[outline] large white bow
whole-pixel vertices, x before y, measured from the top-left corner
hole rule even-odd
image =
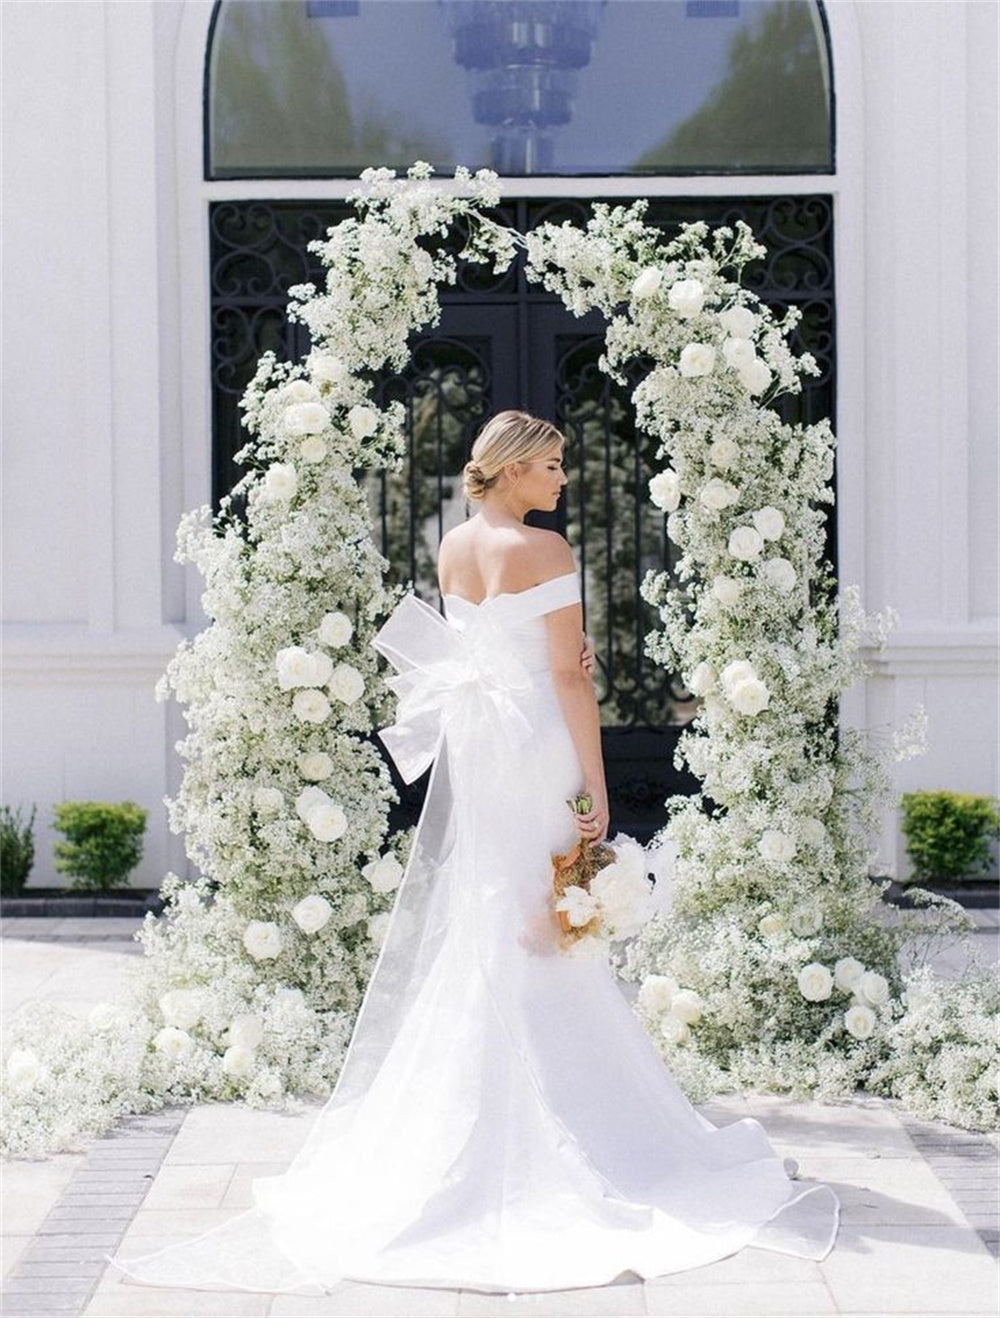
[[[531,676],[502,630],[490,622],[487,612],[479,611],[461,630],[450,625],[436,610],[412,594],[403,597],[370,643],[400,671],[386,680],[399,697],[395,723],[377,732],[406,783],[414,781],[434,760],[445,732],[466,745],[489,725],[513,746],[530,737],[533,728],[517,696],[531,689]]]

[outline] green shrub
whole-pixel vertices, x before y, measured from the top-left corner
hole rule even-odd
[[[141,858],[147,812],[131,800],[115,804],[89,801],[66,801],[55,806],[55,826],[68,840],[55,844],[56,869],[75,877],[71,887],[78,889],[103,890],[124,882]]]
[[[0,895],[9,896],[21,893],[34,863],[34,847],[33,826],[37,808],[33,805],[27,822],[22,821],[20,807],[15,812],[7,806],[0,806]]]
[[[907,840],[907,854],[913,866],[912,881],[934,879],[961,879],[989,869],[991,858],[989,840],[1000,832],[1000,817],[994,797],[941,790],[906,793],[901,797],[903,813],[902,831]]]

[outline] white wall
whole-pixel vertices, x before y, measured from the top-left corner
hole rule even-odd
[[[5,240],[4,572],[5,803],[39,802],[41,822],[33,887],[62,881],[51,868],[51,803],[65,797],[134,798],[150,810],[146,857],[133,882],[154,887],[168,867],[185,871],[182,842],[168,834],[161,797],[175,791],[181,769],[172,747],[184,726],[177,706],[155,704],[151,690],[180,637],[203,626],[197,577],[171,562],[179,513],[209,499],[210,421],[206,209],[210,197],[341,196],[349,182],[209,184],[201,178],[201,78],[210,5],[207,1],[3,3]],[[836,196],[838,324],[838,528],[841,581],[859,583],[870,611],[891,604],[903,615],[873,680],[843,700],[844,721],[879,725],[901,719],[921,699],[931,715],[929,756],[898,766],[899,786],[996,790],[996,10],[987,3],[833,3],[829,8],[838,103],[838,174],[828,179],[733,180],[732,191],[829,190]],[[881,835],[882,861],[891,870],[906,868],[897,823],[890,811]],[[650,179],[644,190],[661,194],[718,192],[719,181]],[[532,180],[531,192],[590,191],[589,181]]]

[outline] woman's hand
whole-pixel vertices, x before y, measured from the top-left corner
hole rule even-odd
[[[595,846],[606,838],[610,820],[606,789],[596,790],[587,788],[594,806],[588,813],[574,814],[574,820],[581,837],[591,846]]]
[[[593,647],[589,637],[584,633],[583,640],[583,646],[581,654],[581,665],[583,669],[588,675],[592,675],[594,669],[595,659]]]

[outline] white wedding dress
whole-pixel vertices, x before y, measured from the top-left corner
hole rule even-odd
[[[446,618],[410,594],[400,602],[373,643],[401,671],[390,680],[400,697],[397,723],[380,734],[408,782],[434,762],[427,796],[383,944],[336,1087],[286,1173],[253,1181],[254,1206],[198,1237],[138,1258],[111,1260],[132,1280],[160,1285],[321,1294],[343,1280],[513,1292],[602,1285],[628,1270],[650,1278],[707,1264],[750,1244],[816,1260],[829,1253],[837,1232],[840,1204],[830,1186],[791,1181],[756,1118],[716,1127],[692,1108],[628,1004],[604,956],[561,952],[551,907],[551,855],[572,846],[578,835],[565,799],[583,788],[577,754],[549,671],[546,613],[581,599],[577,574],[567,573],[525,590],[476,603],[446,595]]]

